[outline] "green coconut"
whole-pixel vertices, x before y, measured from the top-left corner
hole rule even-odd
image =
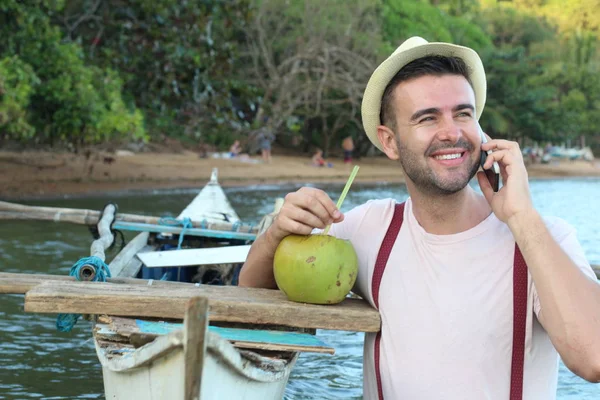
[[[290,235],[284,238],[277,248],[274,258],[274,276],[279,289],[285,293],[289,300],[305,303],[320,304],[335,304],[341,302],[346,296],[354,285],[358,270],[358,261],[356,253],[350,241],[336,238],[330,235]]]

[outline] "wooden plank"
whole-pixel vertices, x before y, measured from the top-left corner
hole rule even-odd
[[[41,284],[28,291],[25,297],[25,312],[57,313],[99,314],[180,319],[184,317],[185,305],[189,299],[200,295],[208,298],[210,303],[210,321],[219,321],[290,326],[295,327],[355,331],[376,332],[380,329],[380,317],[378,312],[362,299],[347,299],[337,305],[315,305],[290,302],[280,290],[245,288],[235,286],[183,285],[176,287],[171,285],[157,286],[120,284],[99,282],[72,282],[50,281]]]
[[[170,267],[221,264],[244,263],[246,259],[251,246],[245,245],[243,246],[230,246],[206,248],[162,251],[150,252],[137,254],[137,257],[144,263],[146,267]]]
[[[143,264],[141,260],[136,257],[132,257],[129,261],[122,269],[118,276],[125,278],[125,277],[130,278],[136,277]],[[140,251],[141,253],[154,251],[155,247],[149,245],[144,247]]]
[[[206,352],[206,343],[205,338],[207,334],[209,304],[207,299],[203,297],[193,297],[188,301],[185,312],[184,327],[184,367],[185,373],[184,378],[184,400],[199,400],[204,357]]]
[[[24,294],[35,287],[45,282],[54,281],[77,282],[74,277],[63,275],[37,274],[9,273],[0,272],[0,294]],[[120,284],[138,285],[145,286],[150,285],[155,287],[186,288],[192,288],[196,286],[191,283],[173,282],[169,281],[151,280],[132,278],[108,278],[107,281],[111,283]],[[135,260],[141,265],[141,261]]]
[[[77,282],[74,277],[63,275],[37,274],[9,273],[0,272],[0,294],[24,294],[35,287],[45,282],[54,281]],[[194,284],[188,283],[148,280],[132,278],[108,278],[107,282],[119,284],[141,285],[145,286],[150,284],[157,287],[194,287]]]
[[[128,277],[133,275],[122,274],[122,272],[127,265],[136,257],[134,256],[147,245],[149,234],[147,231],[139,234],[126,245],[115,257],[109,264],[109,268],[113,277],[122,276]],[[135,271],[136,275],[137,271]]]
[[[231,342],[235,347],[249,349],[257,349],[277,351],[300,352],[308,352],[334,354],[336,350],[313,335],[299,332],[279,331],[256,329],[246,329],[209,326],[209,331],[219,334],[223,338]],[[183,324],[166,322],[148,321],[136,319],[115,317],[108,317],[105,324],[96,324],[99,333],[113,337],[115,341],[122,341],[132,338],[145,344],[153,340],[158,336],[168,334],[175,331],[183,329]],[[110,326],[110,331],[105,327]]]

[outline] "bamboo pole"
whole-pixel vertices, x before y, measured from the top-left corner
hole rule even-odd
[[[0,220],[34,220],[60,222],[64,222],[83,225],[96,225],[101,213],[95,210],[67,208],[32,206],[0,201]],[[151,224],[158,225],[160,221],[160,217],[121,213],[115,215],[115,221]],[[220,230],[231,231],[235,226],[231,223],[210,223],[204,224],[200,221],[192,221],[193,227],[214,230]],[[242,226],[236,231],[243,232],[250,232],[255,233],[258,229],[255,227]]]

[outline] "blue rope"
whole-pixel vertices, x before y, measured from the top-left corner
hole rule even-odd
[[[96,273],[92,281],[97,281],[106,282],[107,278],[111,277],[110,269],[106,263],[98,257],[91,256],[82,258],[79,260],[71,267],[69,275],[75,277],[78,281],[81,268],[86,265],[91,265],[95,267]],[[81,315],[79,314],[59,314],[56,323],[57,329],[62,332],[70,332]]]
[[[177,219],[172,217],[164,217],[159,219],[159,224],[167,226],[181,226],[182,230],[179,234],[179,238],[177,250],[181,249],[186,230],[194,227],[193,226],[191,219],[186,217],[182,220]]]

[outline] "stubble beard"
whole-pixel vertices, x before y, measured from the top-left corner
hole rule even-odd
[[[412,181],[418,190],[425,194],[433,196],[447,196],[458,192],[465,188],[476,173],[479,168],[479,164],[476,160],[471,167],[467,175],[462,179],[457,177],[452,179],[445,179],[439,176],[430,168],[426,164],[423,166],[419,156],[402,145],[396,133],[395,138],[399,154],[399,160],[402,168],[407,177]],[[473,146],[462,138],[459,142],[450,146],[438,146],[429,149],[425,154],[430,154],[443,148],[460,147],[472,152]]]

